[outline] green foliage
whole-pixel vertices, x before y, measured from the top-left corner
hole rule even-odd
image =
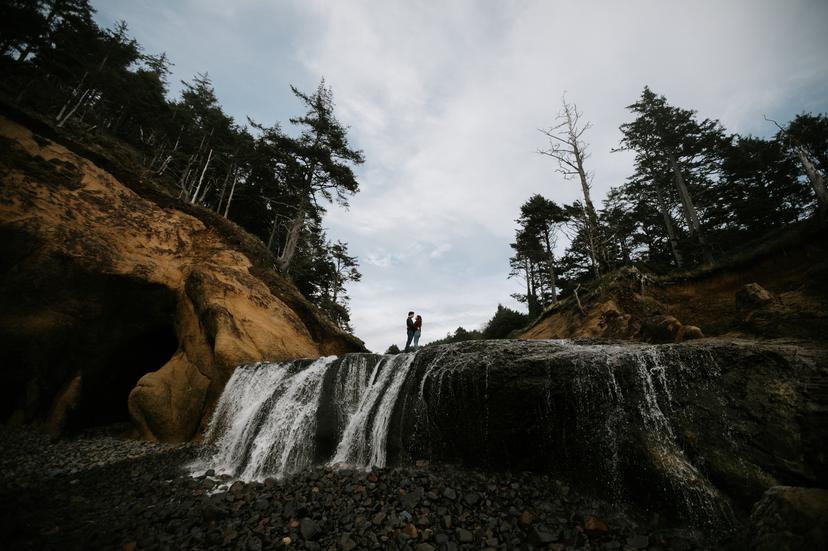
[[[828,116],[801,113],[772,138],[763,139],[750,136],[728,135],[717,120],[699,120],[694,111],[670,105],[665,98],[645,87],[638,101],[628,107],[635,119],[621,126],[621,148],[635,151],[634,171],[622,185],[611,188],[598,215],[598,258],[602,272],[636,263],[657,272],[698,267],[712,257],[730,255],[777,228],[793,225],[814,214],[817,198],[803,167],[803,153],[824,177],[828,169]],[[535,194],[521,208],[513,251],[511,277],[518,276],[526,282],[526,292],[513,295],[517,300],[528,304],[531,318],[551,299],[543,290],[549,287],[547,273],[552,265],[559,293],[567,296],[577,284],[586,285],[594,279],[585,208],[578,202],[562,206],[560,214],[549,218],[568,231],[569,245],[559,259],[545,253],[542,237],[530,213],[539,211],[546,200]]]
[[[501,339],[506,338],[514,331],[525,327],[528,323],[529,319],[528,315],[503,306],[499,304],[495,313],[491,320],[486,323],[482,331],[483,338],[488,339]]]
[[[400,348],[395,344],[391,344],[388,348],[385,353],[387,355],[395,355],[401,353],[401,352]]]
[[[360,188],[352,168],[363,162],[362,153],[348,146],[347,129],[335,118],[332,90],[322,82],[312,95],[293,88],[303,113],[289,121],[299,129],[295,139],[285,134],[278,123],[268,127],[250,120],[244,128],[223,110],[208,74],[196,74],[177,98],[168,98],[169,60],[165,54],[147,54],[129,34],[126,23],[120,22],[108,30],[96,26],[88,0],[0,0],[0,91],[20,107],[39,113],[78,140],[97,143],[108,151],[133,149],[144,177],[158,182],[156,186],[183,200],[221,213],[264,241],[279,260],[278,265],[303,292],[343,328],[350,329],[346,285],[360,280],[357,259],[348,254],[346,243],[328,240],[322,227],[325,201],[343,203]],[[63,182],[69,173],[64,170],[56,181]],[[282,262],[290,249],[291,261]]]
[[[536,193],[522,205],[514,242],[511,246],[515,253],[510,260],[510,277],[522,279],[526,285],[526,293],[517,293],[512,296],[520,302],[526,303],[532,317],[539,315],[544,305],[557,301],[557,262],[554,251],[562,225],[571,222],[571,216],[566,207],[562,207]]]
[[[445,338],[433,341],[427,345],[429,346],[461,342],[473,340],[481,340],[484,338],[482,332],[478,330],[473,330],[469,331],[462,327],[458,327],[455,331],[447,334]]]

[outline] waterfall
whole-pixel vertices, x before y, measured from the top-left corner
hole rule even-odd
[[[342,464],[359,468],[382,467],[386,466],[386,443],[390,420],[400,392],[415,354],[401,354],[394,356],[378,356],[367,354],[352,354],[339,359],[332,357],[321,358],[313,362],[263,363],[239,366],[228,382],[216,408],[204,439],[211,444],[212,454],[193,465],[194,470],[212,468],[243,480],[260,480],[267,477],[282,477],[299,471],[313,464],[316,451],[319,416],[324,407],[320,402],[325,393],[325,402],[335,407],[336,429],[340,437],[333,457],[326,458],[329,464]]]
[[[256,363],[236,368],[217,404],[205,436],[207,454],[194,470],[212,469],[243,480],[283,477],[317,464],[366,469],[419,458],[488,467],[561,472],[581,480],[614,499],[660,500],[703,523],[730,516],[726,500],[711,477],[711,468],[731,468],[719,458],[738,458],[744,446],[731,422],[733,391],[725,392],[725,371],[734,368],[702,345],[582,344],[565,341],[481,341],[423,348],[417,352],[385,356],[366,353],[282,363]],[[737,459],[747,472],[760,472],[744,460]],[[749,365],[752,352],[746,348],[741,354]],[[739,345],[727,344],[731,359]]]
[[[372,383],[362,395],[355,410],[351,416],[331,463],[359,466],[371,466],[384,467],[386,463],[386,441],[389,421],[401,387],[414,358],[414,354],[401,354],[393,357],[385,357],[377,364],[370,378]]]
[[[682,501],[681,508],[699,524],[712,522],[731,517],[732,513],[722,496],[710,485],[685,453],[670,419],[673,415],[673,392],[683,392],[682,374],[716,373],[718,369],[714,358],[708,355],[695,358],[697,365],[688,365],[687,359],[670,345],[596,345],[575,347],[569,346],[564,354],[571,354],[570,362],[578,367],[572,383],[578,425],[586,432],[583,422],[588,420],[599,428],[588,437],[595,450],[608,491],[617,498],[623,498],[622,477],[620,470],[619,441],[632,423],[644,429],[643,444],[663,482],[673,488],[674,494]],[[616,372],[625,372],[628,378],[625,393],[620,387]],[[637,412],[639,421],[625,412],[625,407]],[[667,372],[671,369],[678,377],[669,377]]]

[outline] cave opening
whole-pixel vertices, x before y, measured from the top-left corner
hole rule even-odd
[[[51,428],[68,432],[129,422],[128,395],[142,375],[160,369],[177,352],[176,316],[177,294],[174,289],[149,281],[145,274],[115,274],[82,266],[74,258],[48,249],[44,243],[25,233],[0,230],[0,261],[0,343],[0,364],[5,370],[6,384],[0,386],[0,421],[29,424],[60,419]],[[79,393],[70,391],[79,375]]]
[[[76,410],[68,420],[67,429],[73,431],[94,427],[129,423],[128,396],[141,377],[162,367],[176,352],[179,345],[175,329],[175,294],[167,288],[129,279],[113,282],[110,292],[103,293],[101,315],[94,323],[86,326],[90,338],[94,340],[97,351],[81,369],[82,379],[81,399]]]

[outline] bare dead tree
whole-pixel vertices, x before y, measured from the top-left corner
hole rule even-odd
[[[562,97],[562,108],[556,118],[557,124],[547,129],[538,130],[548,138],[548,148],[536,150],[540,154],[551,157],[558,162],[558,171],[567,179],[578,178],[584,199],[584,207],[586,211],[586,228],[593,271],[596,277],[600,276],[600,270],[597,251],[598,218],[590,194],[593,173],[587,171],[584,163],[589,158],[588,145],[583,139],[585,132],[591,128],[591,123],[582,121],[582,115],[575,104],[567,103],[565,93]]]
[[[212,158],[213,149],[211,148],[209,152],[199,178],[198,183],[190,199],[190,203],[194,204],[196,201],[203,182],[204,176],[209,166],[210,162]]]
[[[67,112],[63,118],[58,120],[57,127],[61,129],[64,125],[78,109],[86,100],[89,95],[94,90],[90,89],[86,89],[81,95],[77,101],[71,109]],[[61,113],[62,115],[63,111],[62,109]]]
[[[234,194],[238,180],[238,171],[234,172],[231,188],[229,196],[227,201],[223,215],[227,219],[229,210]]]

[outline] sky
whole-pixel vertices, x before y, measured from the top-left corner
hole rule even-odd
[[[509,295],[520,291],[520,281],[508,278],[508,260],[520,205],[535,192],[562,204],[579,198],[579,186],[556,173],[554,160],[536,153],[547,144],[538,129],[553,126],[564,93],[593,125],[585,136],[591,155],[586,165],[594,174],[592,198],[598,206],[609,188],[621,184],[632,171],[631,154],[609,152],[620,141],[619,125],[631,119],[625,107],[637,100],[645,84],[676,106],[697,110],[701,118],[718,118],[728,131],[767,137],[775,131],[762,115],[785,122],[801,111],[828,113],[828,2],[787,0],[672,1],[390,0],[361,1],[279,0],[93,0],[98,22],[106,27],[121,19],[148,53],[166,52],[173,62],[172,93],[199,71],[209,73],[222,106],[241,123],[249,116],[265,125],[287,120],[302,110],[288,85],[312,92],[323,76],[333,90],[337,117],[348,126],[351,143],[364,152],[366,161],[357,171],[360,189],[347,210],[332,205],[325,220],[330,238],[344,240],[359,260],[363,281],[349,286],[353,329],[371,350],[382,352],[391,344],[404,345],[406,313],[411,309],[424,316],[422,345],[458,328],[478,329],[492,316],[498,304],[521,308]]]

